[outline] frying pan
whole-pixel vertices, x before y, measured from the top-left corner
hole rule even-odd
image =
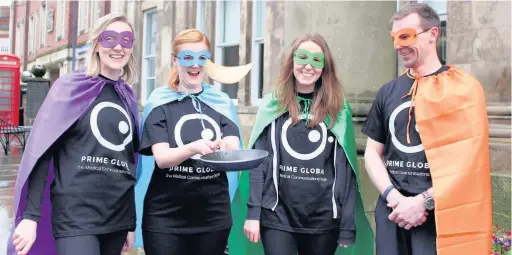
[[[239,150],[234,150],[222,151],[220,150],[207,154],[201,156],[200,159],[204,164],[214,170],[219,171],[242,171],[251,170],[259,166],[265,159],[269,154],[267,151],[254,149],[241,149]]]

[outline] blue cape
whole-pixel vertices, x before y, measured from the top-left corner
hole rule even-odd
[[[139,155],[137,177],[137,181],[135,189],[137,224],[135,242],[133,247],[143,247],[141,224],[143,211],[144,198],[154,170],[155,162],[153,156],[147,156]],[[236,108],[227,94],[216,90],[209,84],[203,82],[202,86],[203,92],[195,97],[199,100],[235,123],[238,127],[240,139],[240,148],[242,148],[241,130]],[[146,119],[153,109],[159,106],[175,101],[181,101],[190,95],[188,94],[181,94],[165,86],[161,86],[152,92],[144,109],[142,119],[139,138],[142,138],[144,125]],[[238,180],[239,172],[235,171],[233,172],[227,172],[227,176],[229,184],[229,194],[232,201],[238,185]]]

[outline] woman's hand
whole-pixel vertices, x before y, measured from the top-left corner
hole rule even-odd
[[[248,240],[255,243],[258,243],[260,238],[260,224],[259,220],[246,220],[245,222],[244,229],[244,233]]]
[[[16,251],[18,251],[18,255],[27,255],[35,241],[36,237],[37,229],[37,222],[27,219],[23,219],[16,228],[14,232],[12,237],[13,241],[13,245],[15,246]]]
[[[132,248],[135,238],[135,236],[134,232],[128,232],[125,244],[124,244],[122,252],[130,252]]]
[[[200,139],[198,140],[186,145],[196,154],[200,154],[203,155],[214,152],[219,146],[219,141],[212,141],[204,139]]]

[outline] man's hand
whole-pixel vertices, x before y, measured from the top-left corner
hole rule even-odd
[[[122,252],[130,252],[132,248],[135,238],[134,232],[128,232],[125,244],[124,245]]]
[[[389,215],[388,219],[396,223],[401,227],[403,227],[408,230],[419,225],[423,224],[426,220],[427,213],[424,204],[424,200],[420,195],[412,197],[407,197],[401,200],[396,204],[390,204],[390,207],[394,208],[393,212]]]
[[[392,189],[388,194],[388,195],[386,198],[388,207],[395,208],[397,207],[400,202],[401,201],[406,198],[406,197],[401,194],[398,190],[394,189]]]

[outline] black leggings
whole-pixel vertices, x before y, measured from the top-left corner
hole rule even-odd
[[[262,242],[264,249],[265,255],[297,255],[295,254],[304,255],[332,255],[335,253],[337,246],[338,231],[332,231],[331,233],[321,234],[306,234],[294,233],[268,228],[262,227],[261,234]]]
[[[121,231],[107,234],[93,235],[86,235],[56,238],[56,243],[58,255],[120,255],[126,240],[128,231]]]
[[[194,234],[176,234],[160,233],[144,231],[143,232],[144,251],[146,255],[224,255],[224,252],[227,245],[230,229],[226,229],[218,232]]]

